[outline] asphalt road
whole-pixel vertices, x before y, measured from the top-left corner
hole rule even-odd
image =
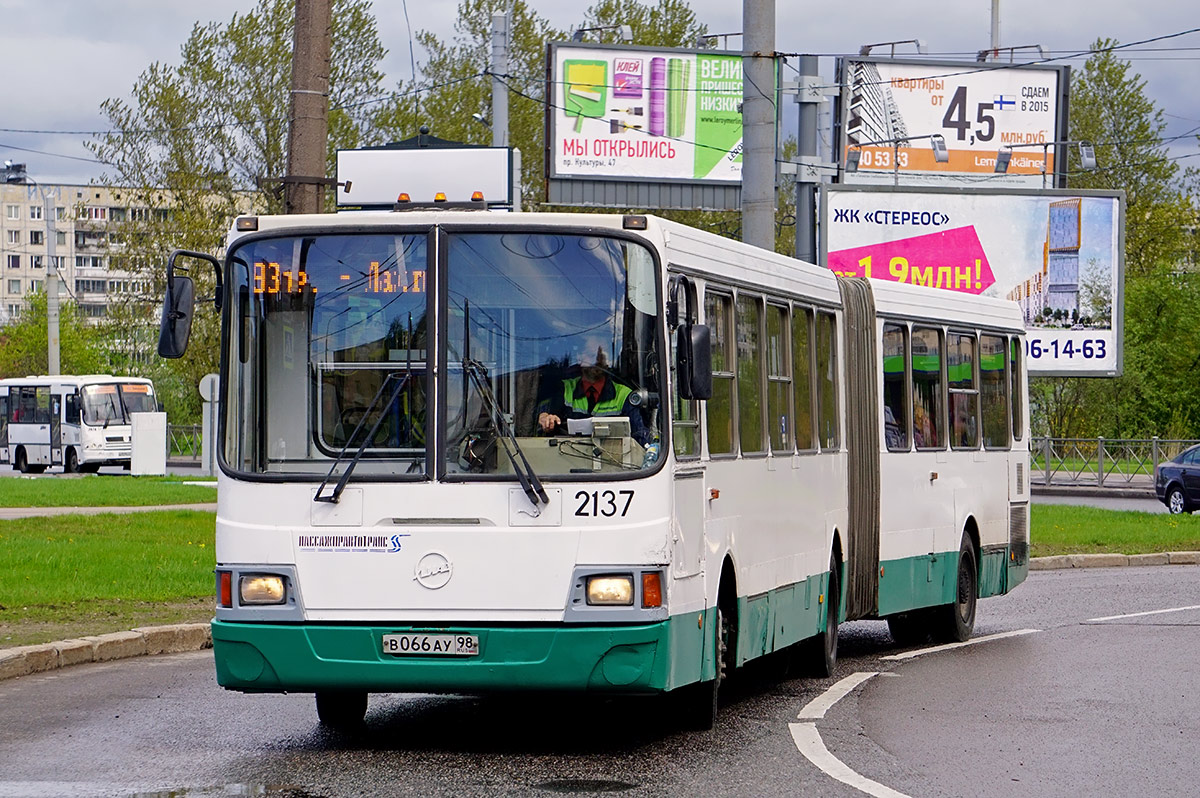
[[[883,659],[898,653],[881,622],[861,622],[843,626],[841,663],[833,680],[784,679],[770,661],[741,673],[729,685],[717,728],[708,734],[677,731],[663,704],[650,700],[533,696],[498,698],[407,695],[372,696],[365,730],[351,736],[329,733],[317,724],[311,695],[240,695],[215,687],[210,651],[90,665],[0,682],[0,796],[207,796],[506,795],[863,795],[828,773],[854,774],[894,796],[1192,794],[1200,776],[1194,741],[1200,736],[1200,696],[1196,692],[1200,627],[1200,569],[1190,566],[1035,572],[1015,594],[981,602],[977,635],[1038,630],[906,660]],[[797,723],[797,715],[838,680],[858,673],[878,673],[810,723]],[[793,724],[816,733],[830,757],[819,766],[802,754]],[[1091,619],[1184,607],[1192,609],[1113,620]]]

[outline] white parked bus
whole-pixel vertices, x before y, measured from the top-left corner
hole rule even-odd
[[[40,473],[51,467],[62,467],[65,472],[95,472],[102,466],[131,466],[131,412],[155,412],[158,408],[152,382],[147,379],[106,375],[16,377],[0,380],[0,460],[23,473]]]
[[[968,638],[979,598],[1008,592],[1028,575],[1029,439],[1021,312],[1013,302],[852,278],[655,217],[416,211],[237,218],[224,261],[180,251],[171,255],[159,353],[178,357],[186,346],[195,288],[183,265],[217,271],[216,305],[223,308],[214,649],[219,684],[245,692],[315,692],[319,719],[335,727],[362,722],[370,692],[555,690],[669,694],[700,725],[711,725],[721,679],[752,659],[792,646],[818,674],[833,669],[840,620],[886,618],[898,640]]]

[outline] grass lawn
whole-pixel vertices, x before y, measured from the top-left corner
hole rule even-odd
[[[214,517],[210,512],[179,510],[124,514],[70,515],[0,521],[0,647],[41,643],[156,624],[209,621],[213,615]],[[1072,553],[1140,553],[1200,550],[1200,516],[1111,511],[1073,505],[1032,505],[1032,556]],[[127,493],[117,504],[139,504],[135,496],[170,490],[200,491],[211,501],[211,488],[181,486],[159,478],[89,477],[96,484]],[[59,480],[2,480],[0,486],[41,481],[62,487]]]
[[[1031,532],[1032,556],[1084,553],[1110,553],[1135,554],[1171,551],[1200,551],[1200,516],[1159,514],[1110,510],[1068,505],[1041,505],[1034,503],[1031,515]]]
[[[213,614],[214,568],[214,513],[180,510],[126,514],[70,515],[0,521],[0,648],[131,629],[143,625],[210,620]]]
[[[50,477],[0,478],[0,507],[44,507],[147,506],[171,504],[208,503],[216,501],[216,479],[196,479],[188,477],[165,477],[114,475],[88,475],[74,476],[57,475]],[[182,484],[186,481],[211,481],[211,487]]]

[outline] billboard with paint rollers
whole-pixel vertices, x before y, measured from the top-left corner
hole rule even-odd
[[[1124,192],[1051,190],[910,188],[853,186],[825,186],[822,202],[821,251],[824,265],[839,274],[920,285],[934,291],[951,291],[1009,299],[1021,305],[1027,328],[1027,360],[1031,374],[1080,376],[1120,374],[1122,364],[1124,208]]]
[[[550,178],[641,179],[741,183],[741,154],[742,55],[702,50],[650,49],[613,45],[590,45],[564,42],[550,44],[548,97],[554,98],[547,110],[547,155]]]

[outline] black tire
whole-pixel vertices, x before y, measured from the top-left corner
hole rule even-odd
[[[29,466],[26,453],[23,448],[19,448],[16,452],[13,463],[13,468],[21,473],[29,473]]]
[[[346,731],[357,729],[363,725],[368,701],[367,691],[355,690],[331,690],[329,691],[317,691],[315,695],[317,712],[321,724],[335,730]]]
[[[898,647],[910,647],[930,642],[929,619],[927,614],[918,611],[914,611],[891,616],[886,619],[891,637]]]
[[[816,637],[802,643],[802,671],[804,675],[816,678],[827,678],[833,675],[836,666],[838,639],[838,615],[840,611],[840,571],[836,559],[831,557],[829,571],[829,581],[825,599],[826,618],[823,632]]]
[[[956,583],[955,602],[935,608],[935,634],[937,638],[950,642],[964,642],[970,638],[974,628],[978,591],[978,576],[975,551],[970,539],[964,535],[960,548]]]
[[[79,469],[78,457],[74,448],[72,447],[67,449],[64,461],[64,473],[77,473]]]
[[[1172,485],[1168,490],[1165,503],[1170,514],[1183,514],[1190,513],[1191,509],[1183,492],[1179,485]]]

